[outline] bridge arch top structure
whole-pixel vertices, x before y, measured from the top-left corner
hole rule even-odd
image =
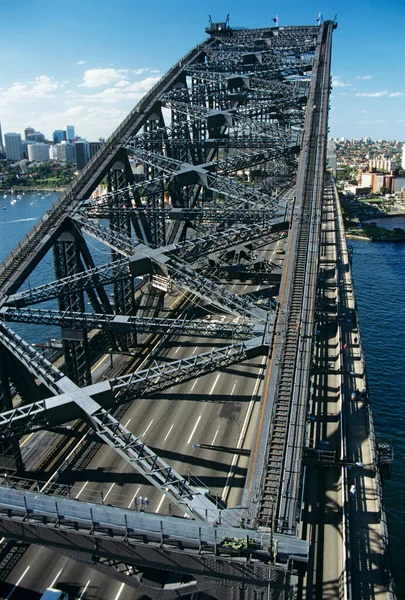
[[[324,165],[332,22],[319,25],[236,30],[211,27],[210,37],[178,61],[142,99],[54,205],[0,267],[0,342],[2,353],[0,369],[0,439],[12,439],[8,454],[19,457],[18,438],[29,432],[57,427],[78,418],[191,517],[212,522],[218,517],[218,508],[199,486],[194,487],[119,422],[117,406],[166,387],[260,355],[272,356],[274,331],[283,313],[277,310],[277,290],[262,297],[261,290],[276,290],[285,274],[276,261],[268,260],[263,249],[293,232],[291,215],[299,222],[304,195],[309,193],[308,169],[314,178],[319,177],[313,202],[318,203]],[[225,339],[220,348],[161,366],[155,360],[170,336],[197,335]],[[11,322],[61,326],[61,357],[56,364],[13,332]],[[112,373],[110,381],[92,382],[92,359],[103,353],[134,356],[141,350],[143,360],[133,364],[133,373]],[[45,286],[27,287],[26,280],[49,252],[53,253],[56,277]],[[96,261],[87,242],[89,235],[107,245],[112,259],[103,265]],[[248,281],[246,294],[234,293],[229,281]],[[224,511],[223,521],[235,526],[234,513]],[[290,264],[295,262],[298,247],[292,237]],[[204,318],[206,312],[223,315],[223,320]],[[251,515],[250,526],[255,526],[257,515]],[[15,389],[20,403],[12,403]],[[268,432],[260,444],[267,446]]]

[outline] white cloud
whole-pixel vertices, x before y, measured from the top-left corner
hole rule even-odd
[[[393,92],[395,93],[390,93],[390,97],[398,97],[403,96],[403,93],[401,92]]]
[[[124,69],[104,68],[106,69],[92,69],[85,71],[83,79],[83,83],[78,86],[81,87],[100,87],[104,85],[109,85],[122,80],[125,78],[125,73],[128,72]]]
[[[86,61],[82,60],[80,60],[75,63],[78,65],[82,65],[86,63]]]
[[[0,106],[14,103],[28,100],[32,101],[39,98],[51,98],[55,96],[52,92],[63,86],[60,83],[56,81],[51,77],[42,74],[41,76],[35,77],[34,80],[27,83],[15,82],[9,88],[5,88],[0,89]]]
[[[91,103],[94,102],[106,104],[111,104],[126,100],[138,101],[159,79],[159,77],[148,77],[140,81],[133,82],[123,86],[122,83],[118,86],[107,88],[100,92],[92,94],[86,94],[81,96],[81,102]]]
[[[149,71],[149,68],[140,68],[136,70],[134,70],[132,71],[133,75],[140,75],[144,73],[145,72]]]
[[[153,70],[149,71],[153,74],[157,74],[161,72],[160,71],[155,69],[151,69]]]
[[[372,79],[372,76],[371,75],[368,75],[364,76],[357,76],[356,79],[359,80],[368,80]]]
[[[119,88],[123,88],[128,86],[131,83],[127,80],[120,80],[122,81],[118,81],[115,85],[115,87]]]
[[[332,79],[332,86],[335,87],[347,87],[351,86],[351,84],[342,82],[338,76],[334,76]]]
[[[384,91],[365,93],[367,92],[360,92],[356,93],[356,96],[359,97],[380,97],[388,95],[388,91],[386,90],[382,90]]]

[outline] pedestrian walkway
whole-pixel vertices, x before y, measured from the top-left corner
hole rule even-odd
[[[364,357],[362,349],[348,250],[343,228],[342,216],[338,214],[339,257],[338,270],[340,305],[340,318],[342,364],[343,416],[344,438],[346,442],[345,459],[348,465],[346,475],[346,497],[348,522],[349,561],[352,595],[353,599],[395,598],[392,588],[388,541],[384,509],[382,503],[382,493],[380,476],[377,467],[377,452],[371,407],[368,392]]]

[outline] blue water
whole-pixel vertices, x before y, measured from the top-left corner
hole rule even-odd
[[[353,271],[364,349],[377,437],[390,437],[394,443],[395,457],[392,480],[385,483],[385,502],[388,513],[394,574],[399,598],[405,598],[405,571],[403,567],[403,541],[405,537],[405,468],[405,410],[401,409],[405,401],[405,354],[403,340],[405,332],[405,244],[376,243],[351,241],[354,250]],[[0,262],[15,248],[23,237],[57,199],[58,194],[25,194],[12,205],[10,194],[5,200],[0,194]],[[49,328],[12,324],[13,328],[29,341],[43,341],[51,337],[58,337],[58,332],[52,332]],[[29,285],[39,285],[55,279],[51,252],[45,259],[40,268],[31,275]],[[88,239],[97,265],[109,261],[109,250]]]
[[[40,192],[36,193],[26,193],[19,196],[8,193],[6,198],[0,193],[0,263],[15,249],[23,238],[35,225],[58,198],[60,193]],[[55,327],[10,323],[9,327],[29,342],[43,343],[52,338],[60,338],[60,329]],[[31,287],[42,285],[55,280],[53,253],[51,249],[48,253],[22,286],[21,290]],[[85,236],[96,264],[99,265],[107,263],[111,260],[111,254],[109,249],[98,241]],[[40,308],[58,309],[56,300],[33,307]]]
[[[377,439],[387,437],[392,439],[395,453],[392,480],[385,482],[384,497],[388,516],[394,577],[396,582],[398,598],[405,598],[405,571],[403,567],[405,530],[405,411],[402,407],[405,402],[405,352],[404,348],[405,322],[405,243],[374,243],[358,241],[350,241],[354,249],[353,272],[364,349]]]

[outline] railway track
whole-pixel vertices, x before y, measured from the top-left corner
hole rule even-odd
[[[284,344],[282,348],[273,407],[273,417],[268,448],[268,457],[263,480],[261,500],[258,515],[258,522],[262,525],[291,533],[289,524],[284,522],[283,515],[279,516],[280,494],[283,474],[291,470],[286,468],[287,441],[291,418],[294,388],[296,380],[297,364],[300,359],[298,352],[304,311],[304,299],[307,277],[314,265],[311,250],[313,226],[317,215],[318,208],[314,191],[316,178],[324,175],[317,172],[320,153],[324,152],[324,124],[320,108],[325,105],[324,88],[324,72],[328,67],[324,41],[320,53],[318,75],[313,102],[311,130],[307,155],[307,162],[302,197],[301,213],[296,216],[300,221],[293,271],[289,304],[285,321]],[[300,469],[300,465],[294,465],[295,474]]]

